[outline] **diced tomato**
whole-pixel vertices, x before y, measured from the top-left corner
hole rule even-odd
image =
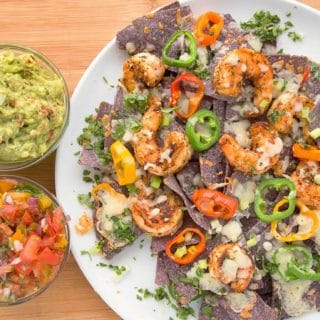
[[[7,221],[11,224],[12,224],[15,222],[16,214],[18,209],[16,205],[10,204],[3,204],[0,208],[0,217],[4,218]]]
[[[33,220],[31,214],[27,211],[23,214],[22,219],[23,223],[28,226],[29,225],[33,222]]]
[[[27,276],[31,273],[32,269],[32,268],[31,264],[27,263],[29,264],[25,263],[22,262],[16,265],[14,265],[14,267],[15,271],[19,274],[22,274],[23,276]]]
[[[38,261],[44,264],[55,265],[57,265],[59,262],[59,256],[52,251],[52,250],[47,247],[46,248],[45,247],[41,253],[40,253],[38,257]]]
[[[56,234],[60,233],[60,232],[64,227],[65,221],[61,207],[57,207],[53,212],[52,222],[54,230],[55,230]]]
[[[0,223],[0,233],[2,233],[7,236],[8,236],[8,237],[12,235],[13,233],[12,229],[6,224],[4,223]]]
[[[25,244],[20,254],[20,258],[21,258],[23,262],[31,262],[37,259],[37,257],[41,244],[41,238],[38,236],[34,234],[30,235]]]
[[[14,267],[13,266],[9,264],[4,264],[6,265],[1,265],[0,268],[0,276],[6,275],[8,273],[12,271],[13,271]]]
[[[45,236],[42,240],[42,241],[41,247],[52,247],[54,245],[55,241],[55,237],[53,236],[49,237],[51,236]]]

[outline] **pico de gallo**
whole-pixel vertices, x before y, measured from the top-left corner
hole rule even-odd
[[[44,288],[56,275],[63,261],[67,251],[68,245],[68,236],[66,230],[66,223],[62,209],[53,200],[37,187],[32,184],[3,177],[0,181],[0,302],[11,303],[17,302],[19,299],[27,297]]]

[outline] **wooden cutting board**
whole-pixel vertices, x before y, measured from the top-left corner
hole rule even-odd
[[[0,0],[0,42],[7,42],[20,44],[32,47],[42,52],[54,62],[62,72],[72,93],[76,85],[84,71],[96,55],[115,35],[117,31],[124,27],[133,19],[144,14],[170,1],[163,0],[41,0]],[[0,320],[16,320],[20,319],[29,320],[75,320],[116,320],[120,319],[95,293],[84,277],[71,256],[67,265],[63,272],[50,289],[32,301],[19,306],[2,308],[0,314]],[[53,155],[35,167],[23,170],[19,174],[32,178],[54,192],[54,161],[55,155]],[[320,10],[320,0],[305,0],[302,1]]]

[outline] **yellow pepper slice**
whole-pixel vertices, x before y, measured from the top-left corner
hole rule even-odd
[[[282,236],[277,232],[278,221],[273,221],[271,224],[271,234],[278,240],[282,242],[288,242],[301,241],[309,239],[313,237],[317,231],[319,227],[319,220],[318,215],[303,204],[300,200],[296,200],[296,206],[300,209],[299,214],[306,217],[310,219],[314,222],[313,223],[310,230],[308,232],[302,233],[290,233],[290,234],[286,236]],[[273,211],[277,211],[283,206],[288,203],[288,199],[283,199],[277,203],[274,208]]]
[[[39,204],[41,208],[42,209],[44,210],[50,208],[52,204],[52,200],[48,197],[44,195],[42,195],[37,199],[39,200]]]
[[[110,146],[110,150],[113,160],[114,165],[117,175],[119,185],[127,185],[135,182],[136,178],[136,167],[134,158],[130,152],[120,141],[116,141]]]

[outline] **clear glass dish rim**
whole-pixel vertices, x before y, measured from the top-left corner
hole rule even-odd
[[[56,140],[41,157],[36,158],[25,161],[17,162],[6,162],[0,163],[0,171],[6,172],[13,171],[21,170],[34,165],[40,162],[45,159],[56,150],[67,128],[69,123],[70,111],[70,97],[67,85],[65,80],[61,73],[54,63],[48,58],[43,54],[36,50],[26,46],[20,45],[13,43],[0,43],[0,51],[7,49],[10,50],[14,50],[22,52],[30,53],[34,55],[55,73],[63,83],[64,87],[64,104],[66,111],[63,124],[60,132]]]
[[[67,247],[64,252],[64,256],[62,261],[59,266],[58,270],[54,277],[46,284],[42,287],[30,294],[24,297],[18,299],[13,302],[0,301],[0,307],[11,306],[17,305],[28,301],[35,297],[39,296],[42,293],[48,289],[51,285],[58,277],[64,268],[67,262],[70,252],[70,232],[68,220],[64,211],[62,207],[54,194],[52,193],[43,186],[37,182],[27,177],[10,174],[0,174],[0,180],[6,178],[16,180],[19,182],[26,182],[31,184],[37,187],[52,199],[56,205],[61,207],[63,212],[64,217],[66,221],[65,228],[66,237],[68,242]]]

